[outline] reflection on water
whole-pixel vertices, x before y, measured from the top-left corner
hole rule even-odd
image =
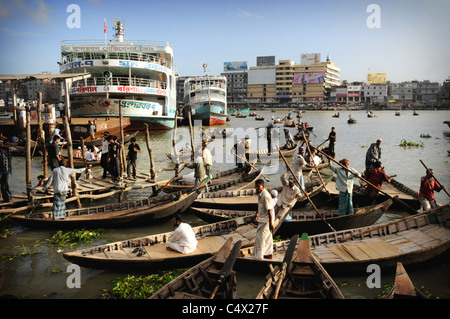
[[[368,118],[364,111],[341,112],[341,118],[333,118],[334,111],[308,112],[304,113],[302,120],[314,128],[310,137],[313,145],[318,145],[326,140],[332,126],[336,128],[337,135],[336,152],[336,159],[350,158],[350,165],[359,171],[363,171],[366,148],[378,139],[382,139],[382,162],[388,175],[396,174],[398,180],[413,189],[418,190],[420,178],[426,172],[419,159],[429,167],[434,168],[436,177],[448,189],[450,184],[449,159],[447,152],[450,148],[450,128],[442,121],[450,119],[450,111],[420,111],[420,116],[412,116],[412,111],[402,111],[401,117],[394,116],[394,111],[385,111],[375,112],[377,118]],[[53,231],[13,227],[14,235],[0,241],[0,255],[14,255],[24,251],[38,253],[10,261],[0,260],[0,294],[10,294],[27,298],[100,298],[101,290],[111,287],[111,280],[126,276],[125,272],[94,270],[82,268],[82,289],[69,289],[66,284],[68,263],[62,256],[62,252],[53,247],[40,244],[53,235]],[[450,298],[448,267],[448,258],[432,264],[426,268],[407,270],[415,283],[443,298]],[[266,122],[256,121],[251,117],[234,119],[221,127],[233,130],[239,138],[252,131],[252,150],[266,148],[265,129],[254,129],[266,125],[271,116],[283,118],[287,112],[256,112],[265,116]],[[132,228],[105,230],[102,238],[91,245],[133,238],[154,233],[171,231],[170,221],[166,223]],[[235,140],[233,136],[226,139],[217,138],[208,146],[217,160],[213,167],[213,172],[234,168],[234,157],[230,152]],[[151,132],[151,144],[157,169],[174,167],[165,154],[171,152],[172,138],[171,132]],[[365,284],[366,278],[356,277],[334,277],[338,283],[350,283],[341,288],[346,298],[375,298],[381,294],[381,289],[368,289]],[[262,286],[264,278],[257,275],[243,272],[238,274],[238,297],[243,298],[254,298]],[[25,191],[25,163],[24,158],[14,158],[13,167],[13,193],[17,194]],[[269,169],[264,172],[270,180],[269,186],[280,186],[279,176],[286,170],[284,164],[280,161],[266,163]],[[148,171],[150,167],[145,145],[145,135],[140,133],[137,140],[143,152],[138,155],[138,171]],[[389,210],[377,223],[386,222],[406,216],[406,212]],[[36,176],[42,172],[42,158],[34,157],[32,163],[33,186],[37,183]],[[151,189],[129,191],[125,199],[131,200],[151,195]],[[404,148],[399,146],[402,139],[417,143],[424,143],[423,147]],[[177,145],[185,145],[186,128],[179,128]],[[187,214],[184,219],[193,226],[203,224],[197,217]],[[393,282],[394,273],[382,274],[382,284]],[[443,191],[436,195],[439,202],[448,203],[448,197]],[[172,178],[173,172],[158,172],[158,179]],[[357,119],[357,124],[346,124],[349,113]],[[284,135],[280,126],[280,135],[274,135],[284,145]],[[93,172],[95,176],[101,176],[101,168],[94,167]],[[113,196],[102,202],[117,202],[117,197]],[[420,134],[429,134],[431,138],[421,138]],[[90,201],[84,201],[82,205],[89,205]],[[188,173],[192,170],[186,169],[182,173]],[[290,132],[295,132],[295,128],[290,128]]]

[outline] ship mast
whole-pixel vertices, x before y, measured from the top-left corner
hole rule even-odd
[[[114,28],[115,32],[114,39],[116,42],[123,42],[124,38],[124,24],[118,19],[125,20],[120,18],[115,17],[114,22],[115,22],[115,26]]]

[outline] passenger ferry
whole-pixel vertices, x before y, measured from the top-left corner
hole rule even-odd
[[[173,48],[168,42],[161,42],[141,40],[126,40],[124,36],[124,25],[119,19],[115,19],[115,34],[113,40],[106,42],[106,22],[105,26],[105,40],[86,40],[62,41],[60,68],[60,73],[91,73],[91,78],[75,81],[69,89],[71,117],[120,117],[119,107],[121,107],[123,117],[130,119],[130,126],[134,129],[143,129],[144,123],[148,124],[150,129],[170,129],[174,127],[176,110],[176,93]]]
[[[206,76],[190,77],[185,80],[184,87],[184,101],[186,112],[191,112],[192,121],[201,120],[203,126],[208,126],[225,124],[226,120],[230,115],[227,114],[227,94],[226,90],[227,86],[227,81],[225,76],[212,76],[204,75]]]

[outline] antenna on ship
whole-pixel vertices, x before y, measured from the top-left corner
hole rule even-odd
[[[114,36],[115,41],[119,42],[123,42],[124,38],[124,23],[121,22],[126,20],[121,18],[115,17],[113,21],[114,21],[115,25],[114,29],[116,32]]]

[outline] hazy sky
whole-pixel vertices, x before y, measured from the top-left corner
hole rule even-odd
[[[88,1],[38,0],[0,0],[0,74],[38,73],[44,71],[59,73],[59,65],[61,40],[95,39],[104,40],[103,25],[105,17],[108,25],[107,39],[113,39],[113,20],[115,16],[125,19],[126,37],[130,40],[169,41],[174,49],[174,56],[177,70],[180,75],[202,75],[202,63],[207,62],[209,74],[218,75],[223,71],[223,62],[247,61],[249,67],[256,65],[256,57],[274,55],[276,61],[289,59],[299,63],[301,53],[320,53],[323,61],[328,54],[341,70],[341,80],[364,81],[368,72],[387,73],[387,80],[394,82],[414,80],[428,80],[442,82],[450,76],[450,18],[450,0],[289,0],[268,1],[264,0],[216,1],[183,0],[147,1],[92,0]],[[66,21],[73,12],[66,12],[69,4],[78,4],[81,14],[79,28],[69,28]],[[379,7],[379,19],[375,16],[376,11],[366,12],[371,3]],[[369,28],[368,19],[380,28]]]

